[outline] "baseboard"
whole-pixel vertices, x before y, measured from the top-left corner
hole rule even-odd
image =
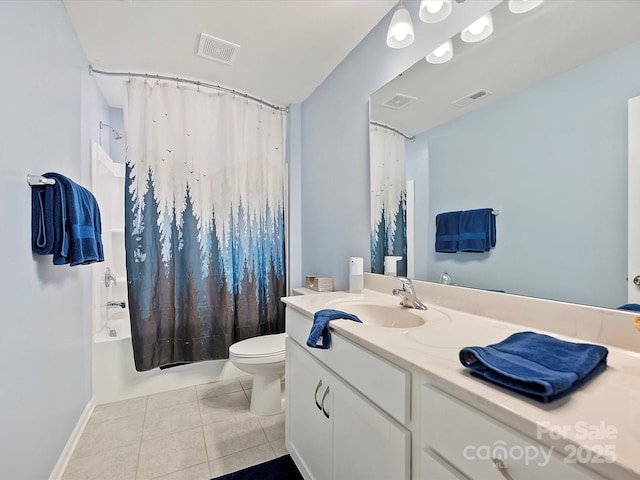
[[[96,404],[93,397],[92,397],[87,404],[84,409],[61,454],[49,477],[49,480],[60,480],[62,477],[72,455],[85,428],[95,408]]]

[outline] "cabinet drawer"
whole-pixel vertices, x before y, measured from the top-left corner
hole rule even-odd
[[[542,479],[558,478],[567,479],[598,479],[602,478],[582,467],[564,462],[564,458],[548,447],[519,433],[452,397],[426,384],[421,391],[422,448],[430,448],[447,461],[457,470],[472,478],[504,480],[506,473],[513,478]]]
[[[286,328],[287,334],[307,351],[340,376],[349,384],[382,409],[393,418],[403,424],[408,425],[410,412],[409,406],[410,398],[410,374],[401,368],[353,343],[332,331],[332,345],[330,349],[320,349],[307,347],[306,343],[312,324],[312,319],[288,307],[286,315]]]

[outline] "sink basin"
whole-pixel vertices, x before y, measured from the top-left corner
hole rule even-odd
[[[441,312],[430,308],[427,310],[418,310],[403,307],[396,303],[392,304],[386,303],[377,303],[364,301],[342,300],[337,300],[326,305],[329,308],[339,310],[355,315],[366,325],[389,328],[412,328],[421,326],[432,321],[437,321],[448,320],[448,316]]]

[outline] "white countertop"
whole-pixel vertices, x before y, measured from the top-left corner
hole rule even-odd
[[[582,458],[594,458],[596,453],[611,452],[616,464],[588,462],[587,467],[609,478],[640,478],[640,353],[605,344],[609,351],[606,370],[576,392],[549,404],[543,404],[502,388],[471,377],[459,361],[459,350],[466,346],[484,346],[502,341],[511,334],[527,330],[548,334],[564,340],[585,342],[584,340],[525,326],[498,320],[425,302],[434,318],[422,326],[410,328],[388,328],[365,325],[347,320],[334,320],[330,322],[331,329],[387,359],[414,372],[427,375],[434,384],[476,408],[549,446],[562,456],[571,458],[576,446],[582,448]],[[366,289],[362,294],[335,292],[283,298],[287,305],[310,317],[317,311],[324,308],[337,308],[330,303],[341,300],[370,302],[398,305],[398,297]],[[544,429],[544,425],[565,430],[562,435],[551,435]]]

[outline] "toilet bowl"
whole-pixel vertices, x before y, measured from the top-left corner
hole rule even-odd
[[[259,336],[240,341],[231,345],[229,349],[229,359],[236,367],[243,371],[254,375],[251,395],[250,410],[255,415],[272,415],[282,412],[282,404],[281,377],[285,371],[285,333]]]

